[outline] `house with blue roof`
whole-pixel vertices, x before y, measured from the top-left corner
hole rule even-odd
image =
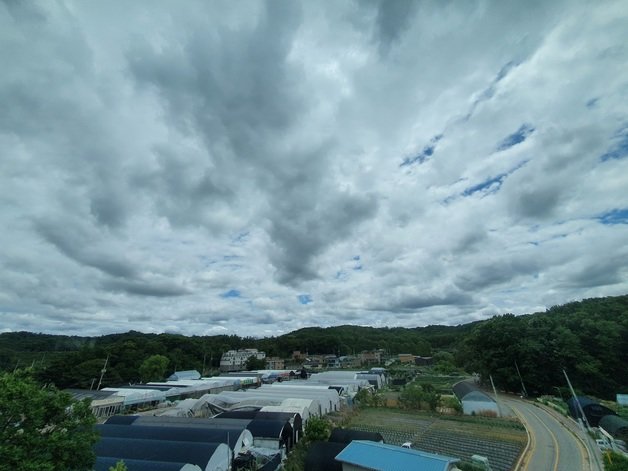
[[[455,471],[459,469],[455,466],[460,460],[455,458],[409,449],[377,442],[354,440],[334,458],[341,463],[343,471],[405,471],[409,470],[418,471]]]

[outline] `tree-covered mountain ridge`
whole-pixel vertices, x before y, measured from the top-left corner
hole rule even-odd
[[[221,354],[228,349],[255,348],[263,350],[270,356],[288,357],[296,350],[310,354],[356,354],[364,350],[383,349],[389,354],[410,353],[417,355],[429,355],[442,350],[453,353],[458,367],[470,372],[478,372],[487,378],[489,373],[502,388],[517,392],[522,388],[514,363],[519,367],[526,386],[531,392],[545,392],[564,385],[563,367],[581,391],[609,398],[617,392],[628,392],[628,370],[625,363],[628,356],[628,295],[619,296],[587,299],[552,307],[543,312],[516,316],[509,314],[497,315],[489,319],[455,326],[434,325],[414,328],[394,327],[379,328],[350,325],[330,327],[307,327],[277,337],[255,338],[232,335],[210,336],[188,336],[166,333],[161,334],[130,332],[92,337],[66,336],[40,333],[14,332],[0,334],[0,369],[12,369],[19,365],[40,367],[42,378],[64,386],[88,386],[93,376],[98,376],[104,360],[109,355],[109,365],[105,381],[109,384],[138,380],[139,365],[149,356],[159,354],[169,358],[169,369],[195,369],[207,371],[218,366]]]

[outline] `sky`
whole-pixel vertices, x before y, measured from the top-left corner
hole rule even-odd
[[[457,325],[505,313],[525,314],[579,299],[628,293],[628,10],[625,0],[609,1],[383,1],[371,0],[283,1],[4,1],[0,1],[0,324],[0,332],[25,331],[75,335],[98,335],[132,330],[200,335],[233,334],[260,337],[286,333],[307,326],[359,325],[416,327],[434,324]]]

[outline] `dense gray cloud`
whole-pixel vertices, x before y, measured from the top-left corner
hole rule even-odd
[[[620,0],[590,4],[576,0],[530,3],[381,1],[297,2],[293,1],[189,2],[181,9],[169,3],[85,2],[67,0],[59,2],[0,2],[0,103],[0,245],[0,329],[93,334],[130,330],[208,334],[272,335],[311,325],[359,324],[380,326],[464,323],[504,312],[525,313],[583,297],[623,294],[628,290],[628,179],[627,12]]]

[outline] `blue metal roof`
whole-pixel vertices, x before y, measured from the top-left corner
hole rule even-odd
[[[447,471],[452,463],[459,462],[459,459],[424,452],[385,444],[367,441],[353,441],[341,452],[336,456],[336,460],[371,470],[382,471],[405,471],[413,469],[424,471]]]

